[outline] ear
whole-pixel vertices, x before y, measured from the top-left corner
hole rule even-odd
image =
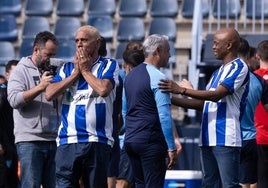
[[[101,42],[101,38],[98,38],[97,40],[96,47],[98,47],[99,49]]]
[[[158,46],[153,53],[153,56],[159,55],[161,51],[162,50],[158,47],[160,46]]]
[[[233,44],[234,43],[228,42],[227,44],[227,48],[228,50],[232,48]]]
[[[37,46],[34,46],[33,50],[35,54],[36,53],[38,56],[39,54],[39,50]]]

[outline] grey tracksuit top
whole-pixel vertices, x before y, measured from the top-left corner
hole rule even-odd
[[[23,97],[23,92],[28,90],[34,87],[39,84],[40,80],[40,74],[38,69],[32,61],[30,57],[23,57],[20,61],[16,67],[12,72],[9,79],[8,86],[8,100],[10,104],[14,109],[13,115],[14,119],[14,125],[15,143],[21,142],[34,141],[55,141],[57,135],[58,123],[58,111],[55,105],[55,101],[47,101],[45,98],[45,92],[43,92],[36,97],[33,101],[26,103]]]

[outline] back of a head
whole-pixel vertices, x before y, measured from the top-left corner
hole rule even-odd
[[[256,48],[254,47],[250,47],[248,60],[247,61],[248,66],[251,71],[255,71],[255,70],[259,69],[260,65],[260,64],[256,57]]]
[[[14,60],[9,60],[5,67],[5,71],[8,72],[11,70],[12,66],[16,66],[18,64],[19,60],[12,59]]]
[[[19,60],[13,59],[11,60],[9,60],[5,67],[6,72],[5,75],[6,80],[8,81],[11,73],[13,69],[14,66],[18,66],[17,65],[19,62]]]
[[[123,54],[123,57],[124,63],[130,65],[132,68],[135,67],[143,62],[144,62],[145,57],[144,59],[144,57],[143,50],[125,50]]]
[[[158,47],[160,48],[164,47],[166,41],[167,43],[168,41],[168,37],[164,35],[157,34],[153,34],[153,35],[148,36],[143,43],[143,46],[145,58],[153,56],[153,54]]]
[[[238,50],[238,56],[242,58],[248,66],[251,71],[253,71],[259,68],[259,63],[257,59],[255,57],[255,48],[250,46],[247,40],[243,38],[241,38],[241,41],[240,46]]]
[[[124,63],[130,65],[132,67],[134,67],[138,65],[143,62],[144,62],[144,56],[142,43],[138,41],[132,41],[127,44],[127,45],[124,52],[123,53],[123,57]]]
[[[105,38],[101,36],[100,39],[100,40],[99,55],[105,57],[107,55],[106,42]]]
[[[137,41],[132,41],[128,43],[125,50],[143,50],[143,47],[141,42]]]
[[[265,41],[260,42],[258,45],[257,50],[256,48],[256,53],[262,61],[268,62],[268,40],[263,40]]]
[[[243,38],[240,38],[240,45],[238,51],[238,56],[244,59],[247,59],[249,55],[250,49],[250,48],[249,44],[247,40]]]

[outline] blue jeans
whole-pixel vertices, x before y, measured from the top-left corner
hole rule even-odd
[[[202,187],[205,188],[217,188],[221,187],[221,183],[223,188],[236,188],[241,187],[239,184],[239,169],[240,151],[240,147],[226,147],[215,146],[211,147],[201,147],[201,163],[203,174],[203,180]]]
[[[79,180],[82,176],[83,183],[85,188],[107,188],[107,174],[108,166],[111,154],[111,148],[109,145],[95,142],[91,142],[89,143],[82,143],[62,145],[58,147],[56,157],[56,187],[59,188],[79,188]]]
[[[45,188],[55,188],[55,162],[56,146],[56,142],[48,141],[37,141],[33,142],[22,142],[16,144],[18,156],[19,157],[21,174],[21,188],[36,188],[41,186],[41,185]]]

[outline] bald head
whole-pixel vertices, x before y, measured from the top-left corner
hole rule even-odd
[[[224,41],[232,44],[232,47],[230,48],[237,50],[240,46],[240,36],[238,32],[233,28],[224,28],[219,30],[215,33],[215,37],[216,36],[222,40]]]
[[[216,58],[223,61],[223,63],[226,63],[238,57],[238,50],[240,46],[240,37],[238,33],[235,29],[231,28],[225,28],[217,31],[214,36],[214,41],[213,48],[214,54]]]

